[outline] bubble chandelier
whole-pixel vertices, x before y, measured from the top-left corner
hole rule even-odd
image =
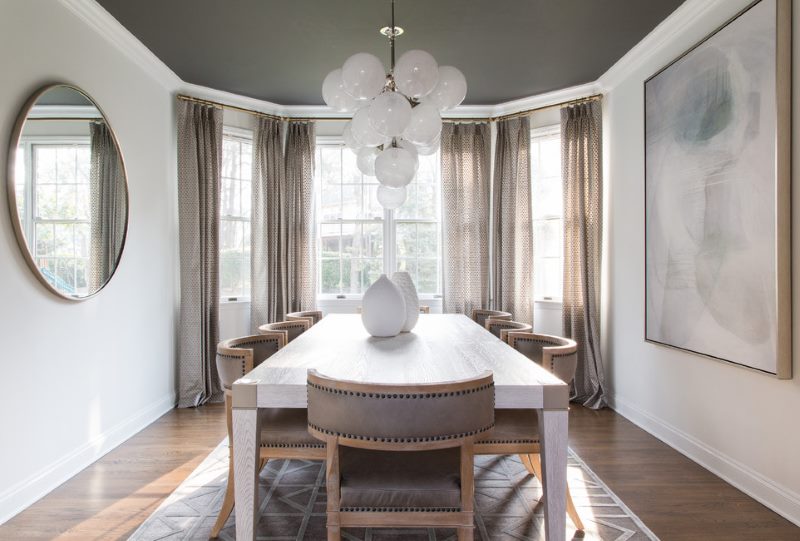
[[[377,199],[384,208],[393,209],[402,205],[406,198],[406,186],[413,180],[419,165],[418,155],[431,155],[438,150],[442,125],[441,112],[456,107],[464,100],[467,90],[466,78],[456,67],[440,66],[430,53],[417,49],[406,51],[395,63],[395,39],[403,33],[403,29],[395,25],[394,4],[392,0],[391,9],[391,26],[380,29],[380,33],[388,38],[390,47],[390,69],[387,74],[382,63],[374,54],[357,53],[349,57],[341,68],[331,71],[325,78],[322,85],[322,93],[325,103],[337,111],[354,113],[342,132],[345,145],[357,154],[357,166],[364,175],[376,177],[380,185],[377,192]]]

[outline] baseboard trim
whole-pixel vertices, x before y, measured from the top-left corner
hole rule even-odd
[[[0,493],[0,524],[4,523],[40,499],[104,455],[112,450],[175,407],[175,394],[170,394],[136,412],[128,418],[79,447],[65,456],[41,469],[27,478]]]
[[[629,401],[616,395],[610,397],[609,404],[612,409],[644,430],[746,494],[800,527],[800,495],[788,488],[762,475],[746,465],[709,446],[703,442],[661,419],[643,410]]]

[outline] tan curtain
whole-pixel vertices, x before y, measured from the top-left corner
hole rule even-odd
[[[489,231],[490,199],[490,129],[488,123],[444,123],[441,136],[441,167],[443,223],[443,308],[445,313],[460,313],[471,314],[473,309],[489,307]]]
[[[603,366],[600,345],[600,299],[602,220],[602,123],[600,101],[593,101],[561,109],[562,157],[562,174],[564,181],[564,243],[563,298],[563,330],[566,336],[575,339],[578,345],[578,362],[574,385],[573,399],[588,407],[596,409],[606,406]]]
[[[288,290],[286,282],[288,275],[286,264],[283,218],[285,175],[283,153],[284,124],[280,121],[266,118],[259,118],[254,133],[253,155],[251,235],[251,324],[253,332],[257,332],[257,327],[263,324],[281,320],[286,311]]]
[[[287,298],[286,311],[294,311],[314,309],[316,304],[316,262],[314,225],[315,221],[314,187],[315,125],[310,122],[289,122],[288,126],[285,157],[286,195],[284,210],[286,229],[286,238]]]
[[[105,121],[90,122],[90,211],[91,215],[90,244],[90,260],[88,272],[88,284],[90,293],[99,290],[108,281],[115,270],[123,247],[127,223],[127,189],[122,164],[113,135]]]
[[[533,244],[530,157],[530,126],[528,117],[499,121],[497,127],[493,191],[493,247],[492,251],[493,275],[493,308],[513,313],[513,320],[533,324],[532,300],[533,292]]]
[[[221,397],[221,389],[215,363],[216,347],[218,340],[218,316],[219,294],[218,282],[219,262],[218,230],[222,143],[222,109],[178,99],[178,188],[181,297],[180,313],[178,373],[178,407],[196,406]]]

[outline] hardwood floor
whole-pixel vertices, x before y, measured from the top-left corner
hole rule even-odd
[[[596,412],[574,406],[570,416],[570,445],[616,494],[663,540],[800,540],[800,529],[678,453],[610,410]],[[138,526],[183,480],[225,435],[224,409],[215,405],[192,410],[172,411],[33,505],[0,527],[0,540],[62,539],[67,540],[107,540],[127,538]]]

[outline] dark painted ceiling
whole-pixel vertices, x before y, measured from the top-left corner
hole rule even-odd
[[[341,66],[349,55],[362,51],[375,53],[388,65],[388,44],[378,29],[389,24],[390,0],[97,0],[186,82],[288,105],[322,103],[321,82],[329,71]],[[674,10],[684,0],[396,0],[396,23],[407,31],[398,40],[398,54],[413,47],[429,51],[440,64],[456,65],[466,76],[469,89],[465,104],[493,104],[594,81]]]

